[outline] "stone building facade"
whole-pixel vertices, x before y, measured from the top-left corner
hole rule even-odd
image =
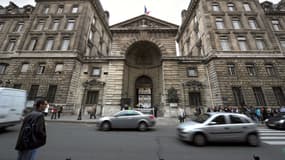
[[[28,5],[20,8],[12,2],[6,7],[0,6],[0,81],[2,86],[26,89],[29,94],[28,100],[33,100],[39,97],[45,97],[52,103],[65,105],[65,111],[77,113],[81,109],[91,106],[97,105],[97,114],[108,115],[120,110],[123,106],[140,107],[157,107],[159,116],[175,116],[177,105],[185,108],[187,114],[192,114],[198,106],[204,110],[208,107],[217,106],[231,106],[238,107],[244,105],[277,107],[285,104],[284,90],[285,84],[285,37],[284,0],[277,4],[266,2],[260,3],[256,0],[233,1],[223,0],[192,0],[186,10],[182,11],[182,22],[180,26],[146,15],[142,15],[111,26],[108,23],[109,13],[104,11],[99,0],[76,0],[66,1],[36,0],[36,7]],[[178,53],[176,48],[178,42]]]

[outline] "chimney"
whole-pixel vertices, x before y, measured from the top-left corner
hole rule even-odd
[[[104,11],[105,17],[105,21],[106,19],[107,24],[109,24],[109,19],[110,15],[108,11]]]
[[[183,23],[186,18],[187,14],[187,10],[183,9],[185,10],[182,10],[181,14],[182,22]]]

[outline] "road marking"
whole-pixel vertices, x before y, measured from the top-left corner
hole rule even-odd
[[[285,131],[276,130],[265,128],[261,128],[263,129],[259,129],[260,138],[262,142],[270,145],[285,145]]]
[[[272,145],[285,145],[285,141],[261,141],[264,143]]]
[[[260,139],[281,139],[279,140],[283,139],[281,140],[285,139],[285,137],[260,137]]]
[[[277,133],[271,132],[273,133],[260,133],[261,136],[266,136],[271,135],[274,136],[272,135],[277,136],[285,136],[285,134],[281,133]]]

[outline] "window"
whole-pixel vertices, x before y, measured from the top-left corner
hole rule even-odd
[[[54,19],[56,20],[53,20],[52,26],[52,30],[58,30],[60,24],[60,20],[58,19]]]
[[[24,22],[19,22],[16,26],[14,30],[14,32],[21,32],[24,26]]]
[[[282,87],[272,87],[273,91],[277,101],[277,104],[280,106],[285,106],[285,97],[283,92]]]
[[[246,38],[242,36],[238,37],[237,38],[240,50],[243,51],[249,50],[248,49],[246,41]]]
[[[256,19],[252,18],[251,18],[248,20],[250,28],[253,29],[257,29],[258,28],[257,25]]]
[[[57,73],[61,73],[63,70],[63,64],[61,63],[57,64],[56,63],[55,72]]]
[[[7,51],[13,51],[15,49],[16,43],[16,39],[10,39],[7,45],[6,50]]]
[[[36,30],[41,31],[39,30],[43,30],[45,21],[43,20],[39,20],[38,24],[37,25]]]
[[[8,65],[6,64],[0,64],[0,74],[5,74],[5,71]]]
[[[242,92],[241,87],[232,87],[233,97],[234,95],[235,105],[238,106],[244,106],[245,104],[244,98]]]
[[[21,72],[22,73],[26,73],[28,71],[29,65],[28,63],[24,63],[23,65],[22,63]]]
[[[57,10],[57,14],[62,14],[64,9],[64,6],[62,5],[60,5]]]
[[[222,36],[221,38],[220,36],[220,41],[221,49],[224,51],[229,51],[230,49],[228,38],[229,37]]]
[[[258,50],[264,50],[265,49],[265,45],[264,40],[262,37],[256,37],[256,46]]]
[[[37,74],[43,74],[45,72],[46,64],[39,64],[37,70]]]
[[[198,76],[198,72],[196,67],[189,67],[187,70],[187,76],[190,77],[197,77]]]
[[[229,75],[235,75],[236,74],[235,71],[236,73],[235,68],[235,64],[227,64],[228,72]]]
[[[266,104],[263,92],[261,87],[253,87],[253,90],[256,101],[257,106],[266,106]]]
[[[15,84],[14,83],[13,88],[17,89],[21,89],[22,84]]]
[[[37,45],[38,39],[36,38],[32,38],[30,41],[28,48],[28,50],[35,50]]]
[[[54,41],[54,39],[52,38],[48,38],[46,42],[44,50],[49,51],[53,49]]]
[[[232,3],[228,3],[228,10],[231,11],[235,11],[235,5]]]
[[[92,41],[93,40],[94,32],[91,30],[90,29],[89,36],[89,40]]]
[[[100,76],[101,74],[101,69],[100,68],[96,68],[96,67],[92,69],[92,71],[91,75],[94,76]]]
[[[66,30],[73,30],[74,29],[75,21],[74,19],[69,19],[67,23]]]
[[[57,85],[49,85],[48,91],[47,94],[47,101],[50,103],[54,103],[56,93],[57,89]]]
[[[222,18],[216,18],[216,25],[217,29],[224,29],[224,22]]]
[[[269,76],[276,76],[276,72],[274,67],[273,64],[265,64],[265,68],[268,75]]]
[[[241,119],[240,117],[234,115],[230,115],[230,118],[231,124],[237,124],[244,123]]]
[[[45,6],[43,10],[43,14],[48,14],[49,12],[49,8],[50,10],[49,6]]]
[[[69,48],[70,42],[70,38],[63,38],[60,50],[65,51],[67,51]]]
[[[219,115],[221,116],[218,116],[212,120],[212,122],[216,122],[217,125],[222,124],[226,124],[225,117],[223,115]]]
[[[32,85],[29,92],[28,96],[28,100],[33,100],[37,97],[37,93],[39,88],[39,85]]]
[[[93,17],[92,21],[92,25],[95,25],[96,23],[96,17]]]
[[[256,74],[256,69],[254,64],[248,63],[247,65],[246,63],[246,68],[249,76],[255,76]]]
[[[250,7],[249,3],[244,3],[243,6],[244,10],[247,11],[251,11],[251,7]]]
[[[90,56],[92,48],[90,45],[87,45],[85,56]]]
[[[97,104],[98,103],[98,99],[99,93],[98,91],[88,91],[87,94],[86,100],[85,104]]]
[[[218,3],[214,2],[213,4],[212,2],[212,10],[215,11],[220,11],[220,7]]]
[[[76,5],[77,6],[73,6],[72,9],[72,13],[78,13],[78,6]]]
[[[4,22],[0,22],[0,31],[2,31],[4,27]]]
[[[201,100],[201,96],[200,92],[190,92],[189,95],[189,104],[190,106],[194,106],[197,107],[202,105]]]
[[[282,48],[285,49],[285,38],[283,39],[281,39],[280,42]]]
[[[233,28],[236,29],[241,29],[240,19],[236,18],[235,17],[232,21]]]
[[[279,31],[281,27],[280,26],[279,20],[272,20],[272,26],[275,31]]]

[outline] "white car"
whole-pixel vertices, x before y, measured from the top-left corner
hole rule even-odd
[[[177,128],[177,133],[180,140],[192,142],[196,145],[201,146],[205,145],[208,142],[246,142],[252,146],[257,146],[260,144],[260,140],[258,131],[257,126],[250,118],[245,115],[236,113],[226,113],[222,112],[220,113],[214,112],[210,112],[201,115],[187,122],[180,124]]]

